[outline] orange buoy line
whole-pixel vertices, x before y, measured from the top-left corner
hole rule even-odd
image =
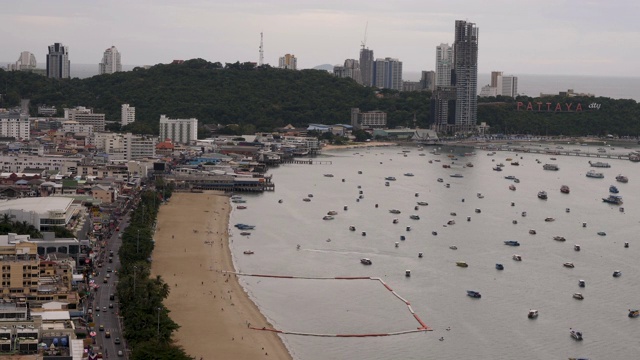
[[[420,332],[433,331],[421,319],[415,312],[411,306],[410,302],[403,298],[397,293],[379,277],[312,277],[294,276],[280,275],[258,274],[251,274],[228,271],[221,271],[224,273],[242,276],[284,279],[328,280],[373,280],[379,282],[398,299],[405,303],[407,308],[414,318],[421,326],[417,328],[418,329],[387,333],[346,334],[324,334],[287,331],[264,327],[260,328],[254,327],[250,327],[251,330],[269,331],[282,334],[306,336],[323,337],[373,337],[392,336]]]

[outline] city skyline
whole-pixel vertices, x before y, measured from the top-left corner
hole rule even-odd
[[[221,0],[214,3],[192,0],[178,2],[144,0],[132,3],[118,0],[102,4],[99,9],[93,4],[77,0],[69,0],[47,3],[25,0],[19,6],[6,8],[0,16],[7,28],[25,30],[13,32],[5,41],[2,62],[13,62],[22,51],[30,51],[39,59],[45,59],[47,46],[59,41],[72,50],[72,63],[85,64],[97,63],[105,48],[114,44],[126,57],[125,65],[151,65],[170,62],[175,59],[203,58],[209,61],[232,62],[258,62],[260,32],[264,33],[265,62],[276,68],[280,55],[288,53],[296,54],[299,69],[325,64],[339,65],[346,59],[358,59],[366,28],[366,46],[377,54],[401,59],[405,71],[435,70],[435,48],[441,43],[452,43],[451,23],[459,19],[472,19],[483,30],[482,49],[479,54],[478,72],[488,73],[496,69],[515,74],[549,74],[615,76],[640,76],[640,71],[634,65],[640,46],[634,40],[640,28],[633,17],[640,9],[640,5],[626,1],[614,7],[606,3],[569,1],[560,3],[544,0],[525,10],[517,3],[494,0],[482,2],[464,1],[453,2],[404,0],[392,3],[375,3],[356,0],[347,3],[315,0],[300,2],[277,0],[267,3]],[[141,21],[149,25],[139,29]],[[98,31],[109,27],[109,32]]]

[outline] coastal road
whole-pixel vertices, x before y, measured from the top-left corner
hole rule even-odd
[[[129,219],[127,214],[121,216],[122,221],[117,225],[121,231],[115,231],[107,241],[102,257],[103,265],[97,278],[96,281],[100,286],[95,294],[94,303],[94,321],[98,334],[96,337],[96,345],[100,346],[104,358],[117,358],[119,349],[126,357],[125,344],[119,322],[119,312],[118,303],[116,295],[116,287],[118,279],[117,270],[120,266],[118,251],[122,242],[119,235],[127,228]],[[112,251],[112,262],[109,264],[109,257]],[[101,324],[104,327],[104,331],[99,331]],[[107,339],[107,333],[111,336]],[[119,340],[119,344],[115,343]]]

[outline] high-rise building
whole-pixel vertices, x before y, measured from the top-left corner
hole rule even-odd
[[[116,47],[112,45],[112,47],[106,49],[103,55],[102,61],[99,64],[99,74],[110,74],[122,71],[121,56]]]
[[[194,118],[186,119],[168,119],[165,115],[161,115],[160,120],[160,140],[163,141],[169,139],[176,143],[188,144],[192,141],[197,140],[197,136],[198,120]]]
[[[13,64],[9,64],[8,68],[9,70],[22,71],[34,70],[37,66],[36,58],[31,52],[27,51],[22,51],[17,61]]]
[[[70,70],[69,49],[65,46],[60,43],[55,43],[48,47],[48,53],[46,59],[46,69],[47,77],[61,79],[70,77]]]
[[[504,72],[500,71],[492,71],[491,74],[491,81],[490,86],[496,88],[500,87],[499,86],[498,83],[499,85],[498,77],[502,76]]]
[[[375,60],[374,67],[374,81],[373,86],[380,88],[391,89],[401,91],[402,89],[402,62],[397,59],[387,57],[383,59],[381,58]]]
[[[354,79],[357,83],[362,84],[361,76],[361,72],[358,60],[352,59],[346,59],[343,66],[338,65],[334,66],[334,76],[346,78],[350,78]]]
[[[514,98],[518,95],[517,89],[517,85],[518,79],[516,76],[510,75],[502,75],[498,94]]]
[[[373,86],[374,79],[373,75],[374,61],[373,50],[368,49],[363,47],[360,51],[360,60],[359,58],[361,77],[362,85],[367,86]]]
[[[456,101],[455,120],[456,130],[466,132],[474,130],[477,122],[477,75],[478,53],[478,44],[479,30],[475,24],[462,20],[456,20],[455,25],[455,39],[453,48],[454,58],[454,71],[452,79],[452,83],[456,88]]]
[[[289,54],[285,54],[284,56],[279,58],[279,68],[286,69],[297,70],[297,60],[295,56],[296,55]]]
[[[447,86],[451,85],[451,73],[453,65],[453,48],[448,44],[442,43],[436,47],[436,70],[435,75],[436,77],[435,86]]]
[[[135,107],[132,107],[128,104],[122,104],[121,113],[121,126],[125,126],[134,122],[135,122]]]
[[[435,90],[436,85],[435,83],[436,75],[434,71],[422,71],[421,75],[421,79],[420,81],[422,90],[433,91]]]

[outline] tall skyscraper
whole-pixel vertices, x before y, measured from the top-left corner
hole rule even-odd
[[[491,74],[491,81],[490,86],[496,88],[500,87],[499,86],[498,76],[499,77],[500,77],[504,74],[503,73],[502,71],[492,71]]]
[[[454,71],[452,83],[456,88],[456,100],[455,123],[457,130],[462,131],[472,131],[477,123],[477,73],[478,51],[478,42],[479,30],[474,23],[461,20],[456,20],[455,25],[455,39],[453,48],[454,56]]]
[[[421,74],[421,79],[420,81],[422,90],[434,91],[436,86],[435,81],[436,76],[434,71],[422,71]]]
[[[279,68],[286,69],[297,70],[297,60],[295,56],[296,55],[289,54],[285,54],[284,56],[279,58]]]
[[[436,47],[436,86],[451,86],[451,73],[453,65],[453,48],[448,44],[442,43]]]
[[[99,64],[99,74],[110,74],[122,71],[121,56],[116,47],[112,45],[112,47],[106,49],[103,55],[102,61]]]
[[[358,60],[352,59],[346,59],[343,66],[335,65],[333,71],[335,76],[337,77],[350,78],[354,79],[357,83],[362,84],[361,76],[361,72]]]
[[[368,49],[363,47],[360,51],[360,68],[362,85],[367,86],[373,86],[374,79],[373,74],[374,63],[373,50]]]
[[[380,58],[375,60],[374,67],[374,81],[373,86],[380,88],[391,89],[401,91],[402,89],[402,62],[397,59],[387,57],[383,59]]]
[[[48,53],[46,59],[47,77],[52,78],[56,78],[61,79],[70,77],[70,70],[69,49],[65,46],[60,43],[55,43],[48,47]]]
[[[30,70],[36,69],[37,64],[35,56],[31,52],[27,51],[23,51],[18,59],[15,64],[9,64],[9,70],[15,70],[19,71]]]
[[[130,105],[128,104],[122,104],[121,109],[121,126],[125,126],[134,122],[135,122],[135,107],[128,106]]]

